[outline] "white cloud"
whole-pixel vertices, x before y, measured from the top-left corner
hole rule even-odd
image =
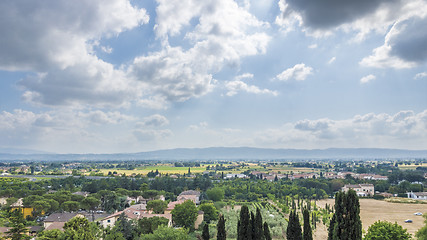
[[[422,72],[417,74],[416,74],[414,78],[415,79],[421,79],[427,77],[427,72]]]
[[[76,105],[103,106],[122,105],[139,96],[135,87],[125,79],[123,72],[114,68],[112,64],[103,61],[96,56],[93,49],[99,43],[99,39],[114,36],[148,22],[149,18],[145,10],[132,6],[128,0],[102,0],[87,1],[81,0],[73,1],[73,5],[67,0],[59,0],[52,4],[48,4],[38,1],[29,3],[25,1],[1,1],[0,6],[0,15],[4,18],[0,23],[0,29],[2,33],[2,43],[0,47],[0,69],[8,71],[29,71],[35,74],[22,80],[20,85],[25,91],[24,96],[26,100],[37,104],[50,105]]]
[[[335,63],[336,57],[332,57],[328,62],[328,64],[332,64],[334,61]]]
[[[271,38],[263,31],[268,24],[260,21],[232,0],[210,1],[191,1],[158,1],[156,23],[156,33],[158,37],[163,39],[163,48],[159,51],[135,58],[133,64],[129,67],[128,72],[134,79],[146,83],[152,90],[151,94],[163,97],[168,101],[184,101],[190,98],[202,96],[211,91],[214,87],[212,75],[220,70],[225,66],[238,66],[242,57],[265,53],[267,44]],[[184,27],[189,27],[184,39],[189,41],[190,46],[187,50],[180,47],[171,47],[168,41],[168,36],[177,36]],[[198,23],[193,27],[188,25],[191,19],[197,19]]]
[[[282,81],[286,81],[294,79],[294,80],[301,81],[305,80],[308,76],[312,74],[313,69],[311,67],[307,66],[303,63],[299,64],[297,64],[293,67],[285,70],[281,73],[277,75],[275,79]]]
[[[136,125],[142,126],[153,127],[160,127],[165,126],[169,124],[169,120],[164,116],[158,114],[154,114],[156,115],[153,115],[143,118],[143,120]]]
[[[367,34],[373,31],[380,33],[385,33],[390,25],[402,18],[406,19],[415,16],[425,16],[427,7],[424,0],[410,0],[406,1],[394,0],[376,0],[359,2],[351,1],[308,1],[286,0],[279,0],[280,15],[276,19],[276,23],[285,31],[292,31],[297,25],[302,27],[307,34],[314,36],[323,36],[332,34],[335,31],[340,30],[348,32],[353,31],[357,32],[356,40],[363,40]]]
[[[418,31],[418,29],[423,28],[427,25],[427,18],[424,19],[414,18],[410,20],[400,21],[396,22],[387,34],[383,45],[373,50],[372,55],[364,58],[360,61],[361,65],[370,67],[383,68],[394,68],[398,69],[407,68],[411,68],[417,66],[418,64],[427,60],[427,41],[427,35],[422,31]],[[414,34],[413,32],[417,32],[419,34]]]
[[[231,96],[235,95],[239,92],[241,91],[256,94],[269,94],[274,96],[278,96],[278,92],[267,89],[261,89],[258,87],[253,85],[249,85],[242,81],[236,80],[234,81],[230,81],[225,83],[225,86],[228,91],[226,94],[227,96]]]
[[[319,46],[316,44],[312,44],[308,46],[308,48],[313,49],[317,48]]]
[[[357,115],[349,119],[340,120],[324,119],[310,120],[306,119],[295,123],[286,123],[281,128],[261,130],[255,135],[255,142],[260,145],[265,144],[268,146],[290,146],[294,148],[315,148],[344,147],[372,147],[418,149],[425,149],[424,139],[427,137],[427,110],[416,114],[412,111],[401,111],[393,115],[372,113],[364,115]]]
[[[376,76],[371,74],[370,74],[366,76],[361,78],[360,81],[361,84],[365,84],[371,81],[376,79]]]

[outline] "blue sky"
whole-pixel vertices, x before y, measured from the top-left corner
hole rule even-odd
[[[24,148],[60,153],[100,153],[133,152],[184,147],[241,146],[276,148],[298,148],[363,147],[417,149],[427,149],[427,30],[427,0],[340,0],[283,0],[255,1],[245,0],[183,1],[169,0],[145,1],[113,0],[40,1],[6,0],[0,4],[0,148]]]

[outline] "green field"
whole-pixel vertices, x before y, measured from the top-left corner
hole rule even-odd
[[[247,171],[258,171],[267,173],[272,171],[284,174],[298,173],[311,172],[319,172],[319,169],[307,168],[299,168],[291,167],[287,165],[280,165],[265,167],[265,168],[255,163],[245,163],[245,167],[241,167],[236,164],[222,164],[223,167],[234,167],[233,169],[221,170],[216,171],[219,173],[224,172],[224,174],[232,174],[241,173]],[[107,176],[109,172],[117,172],[118,174],[135,175],[139,174],[144,175],[152,171],[158,170],[161,174],[187,174],[189,167],[176,167],[172,164],[160,164],[156,165],[153,165],[141,167],[132,170],[118,169],[99,169],[99,172]],[[191,173],[203,173],[209,165],[211,168],[216,166],[216,164],[203,164],[199,167],[190,167]],[[208,171],[213,171],[212,169]],[[90,173],[86,173],[87,175]]]

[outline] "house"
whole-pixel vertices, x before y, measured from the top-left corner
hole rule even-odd
[[[75,213],[54,213],[50,215],[44,220],[44,226],[45,230],[47,230],[58,229],[63,230],[63,226],[66,225],[64,224],[74,217],[85,217],[81,214]]]
[[[200,204],[200,192],[198,191],[192,190],[188,190],[183,192],[177,197],[177,201],[184,200],[191,200],[196,204]]]
[[[373,196],[375,192],[374,191],[374,185],[372,184],[358,184],[354,185],[345,185],[342,189],[343,192],[347,192],[350,189],[354,189],[352,190],[356,191],[357,196],[362,197]]]
[[[427,200],[427,192],[412,192],[412,191],[407,193],[408,197],[409,198],[419,200]]]
[[[163,217],[169,220],[168,225],[168,226],[172,226],[172,216],[170,213],[160,214],[155,214],[149,213],[145,210],[141,210],[137,208],[135,208],[129,207],[131,208],[126,208],[125,210],[118,212],[104,218],[99,221],[100,223],[104,228],[109,227],[113,227],[117,220],[123,212],[126,218],[136,220],[144,218],[149,218],[157,216],[158,217]]]
[[[224,179],[241,178],[247,178],[247,175],[243,174],[226,174],[226,176],[224,176]]]

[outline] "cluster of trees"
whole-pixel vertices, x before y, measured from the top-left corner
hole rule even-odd
[[[258,207],[256,210],[256,215],[252,212],[250,212],[248,207],[245,204],[241,209],[240,213],[240,217],[238,221],[237,228],[237,240],[272,240],[268,225],[266,222],[263,222],[260,210]]]

